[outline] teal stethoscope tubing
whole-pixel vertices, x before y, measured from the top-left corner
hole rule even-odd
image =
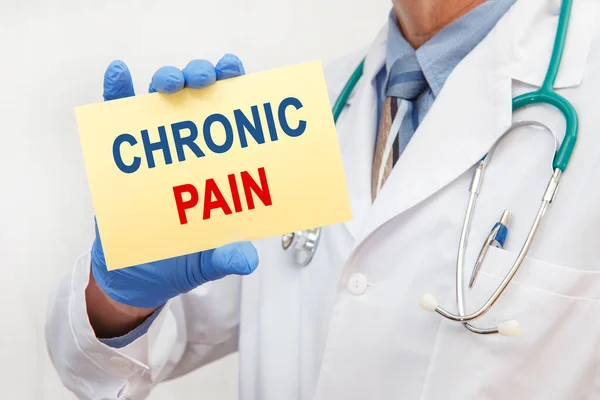
[[[356,86],[358,82],[362,76],[364,67],[364,60],[362,60],[349,79],[340,93],[333,107],[332,111],[333,113],[334,123],[338,123],[337,122],[352,92]]]
[[[571,103],[561,96],[554,92],[554,86],[560,66],[565,46],[572,5],[572,0],[563,0],[559,20],[552,56],[545,79],[540,89],[530,93],[526,93],[513,99],[513,112],[526,106],[534,104],[547,104],[555,107],[564,115],[566,122],[566,132],[560,148],[556,154],[553,163],[553,169],[559,169],[562,173],[566,170],[576,142],[578,133],[578,118],[575,110]]]

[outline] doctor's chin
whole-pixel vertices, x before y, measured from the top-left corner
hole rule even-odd
[[[136,2],[62,0],[61,4],[5,0],[0,15],[2,54],[3,155],[0,159],[0,207],[4,329],[0,329],[2,399],[41,400],[600,400],[600,245],[600,118],[596,96],[600,91],[600,0],[325,0],[248,2],[195,0]]]

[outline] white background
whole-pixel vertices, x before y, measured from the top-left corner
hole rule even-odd
[[[146,91],[153,71],[166,64],[182,67],[192,58],[207,58],[215,63],[225,51],[237,54],[245,62],[247,73],[317,59],[327,62],[348,52],[368,45],[385,22],[391,6],[390,0],[7,0],[0,1],[0,399],[46,400],[75,399],[62,386],[47,356],[44,331],[47,298],[61,276],[69,271],[76,256],[87,250],[93,241],[93,211],[73,111],[74,106],[102,101],[102,79],[105,67],[114,59],[123,59],[132,70],[137,93]],[[237,399],[237,356],[230,356],[188,376],[160,386],[150,398],[154,400],[178,399]]]

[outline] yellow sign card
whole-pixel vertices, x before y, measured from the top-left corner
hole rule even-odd
[[[184,89],[173,96],[157,93],[77,107],[76,115],[91,192],[108,268],[112,270],[205,250],[236,241],[250,240],[342,222],[352,219],[341,156],[320,61],[298,65],[221,81],[203,89]]]

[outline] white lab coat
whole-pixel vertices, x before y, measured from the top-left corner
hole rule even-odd
[[[78,260],[71,276],[63,283],[50,307],[47,336],[50,353],[64,383],[83,399],[142,399],[159,381],[178,376],[233,351],[240,350],[240,395],[242,400],[386,400],[396,399],[591,400],[600,398],[600,165],[600,1],[575,0],[568,40],[556,88],[577,107],[580,120],[579,138],[575,151],[528,258],[501,299],[477,325],[481,326],[517,318],[523,332],[518,338],[471,334],[460,325],[418,308],[419,299],[426,291],[435,294],[442,305],[456,311],[454,278],[457,247],[467,201],[473,167],[514,121],[532,119],[546,123],[562,138],[565,126],[561,114],[547,106],[511,113],[511,97],[540,86],[545,74],[559,14],[554,0],[520,0],[514,5],[485,39],[457,66],[395,167],[376,202],[371,205],[370,188],[372,154],[376,125],[376,94],[371,83],[385,59],[386,27],[368,50],[364,73],[337,126],[354,219],[350,222],[324,228],[317,254],[308,268],[297,267],[281,246],[280,236],[256,242],[261,262],[256,272],[246,278],[230,277],[204,286],[170,301],[145,336],[123,349],[111,349],[96,340],[86,317],[84,297],[91,262],[88,253]],[[486,235],[506,208],[514,213],[505,250],[491,248],[476,285],[467,296],[467,310],[473,310],[485,301],[515,258],[534,217],[550,175],[553,143],[550,135],[536,128],[522,128],[501,141],[486,175],[471,232],[467,266],[471,265]],[[335,97],[364,53],[346,59],[328,73],[331,96]],[[202,393],[190,393],[189,399],[202,399]]]

